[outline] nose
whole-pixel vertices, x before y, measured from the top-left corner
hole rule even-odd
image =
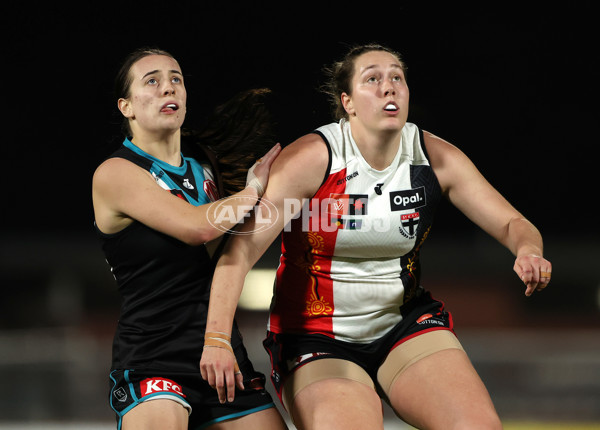
[[[175,93],[175,89],[171,82],[169,81],[168,80],[164,86],[163,91],[164,96],[165,95],[171,95]]]
[[[392,83],[388,82],[387,82],[383,92],[384,92],[384,96],[395,95],[396,93]]]

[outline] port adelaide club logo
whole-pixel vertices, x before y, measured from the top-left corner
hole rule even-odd
[[[423,186],[413,189],[390,192],[390,205],[392,211],[403,211],[414,210],[412,212],[401,214],[399,231],[404,237],[412,239],[417,235],[417,229],[420,219],[420,214],[417,209],[426,205],[425,190]]]

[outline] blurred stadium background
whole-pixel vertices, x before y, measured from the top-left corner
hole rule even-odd
[[[598,320],[598,279],[595,275],[593,249],[587,250],[588,259],[564,272],[556,268],[551,287],[544,294],[526,299],[518,280],[510,271],[512,256],[482,235],[458,244],[440,239],[423,248],[423,264],[436,270],[426,272],[425,284],[453,311],[457,333],[489,390],[501,416],[507,424],[534,421],[550,424],[571,423],[567,428],[574,428],[575,423],[600,426],[600,324]],[[59,423],[57,428],[85,428],[82,423],[96,423],[94,428],[110,428],[113,419],[107,404],[107,375],[110,358],[111,337],[118,315],[118,299],[112,278],[95,241],[63,236],[46,238],[34,246],[18,237],[2,241],[2,284],[11,288],[11,300],[1,302],[0,357],[0,428],[53,428],[38,423]],[[278,251],[274,245],[248,277],[238,316],[250,355],[259,369],[269,375],[269,362],[261,344],[265,331],[266,313]],[[561,254],[574,246],[550,241],[547,252],[556,261],[570,261],[569,256]],[[574,289],[588,299],[587,303],[571,302],[568,292]],[[386,409],[390,429],[405,427]]]

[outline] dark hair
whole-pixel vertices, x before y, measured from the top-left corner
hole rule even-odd
[[[231,99],[217,107],[201,126],[190,129],[182,129],[182,143],[194,158],[210,161],[217,176],[217,180],[223,187],[224,197],[236,193],[245,187],[247,170],[276,143],[270,112],[266,105],[266,98],[271,90],[264,88],[247,90],[239,93]],[[117,98],[129,98],[132,80],[129,69],[139,60],[150,55],[163,55],[176,59],[170,53],[158,48],[144,47],[134,51],[126,57],[115,79],[115,94]],[[126,136],[131,136],[129,122],[126,118],[122,124],[122,129]]]
[[[351,47],[342,59],[323,69],[327,79],[321,90],[329,97],[333,115],[336,120],[347,118],[347,114],[341,102],[341,94],[344,92],[351,95],[352,83],[356,58],[365,53],[373,51],[385,51],[395,56],[399,61],[405,76],[407,72],[407,68],[402,59],[401,55],[397,52],[385,46],[377,44],[364,44]]]
[[[132,66],[138,61],[146,56],[155,55],[163,55],[175,59],[173,55],[166,51],[158,48],[150,47],[142,47],[130,53],[124,60],[116,76],[114,86],[114,92],[117,99],[130,97],[130,89],[133,78],[130,73]],[[131,136],[132,132],[130,128],[128,119],[124,118],[121,126],[123,133],[127,136]]]
[[[193,146],[198,145],[211,151],[215,156],[217,164],[216,169],[220,174],[224,190],[224,197],[239,192],[245,187],[247,170],[276,143],[271,114],[267,106],[267,96],[272,92],[266,88],[261,88],[242,91],[226,102],[218,106],[199,128],[188,130],[182,130],[182,139]]]

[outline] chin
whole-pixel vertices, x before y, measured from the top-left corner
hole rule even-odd
[[[388,122],[382,126],[382,131],[396,132],[401,131],[406,123],[406,120],[402,121],[397,119],[393,119],[395,120]]]

